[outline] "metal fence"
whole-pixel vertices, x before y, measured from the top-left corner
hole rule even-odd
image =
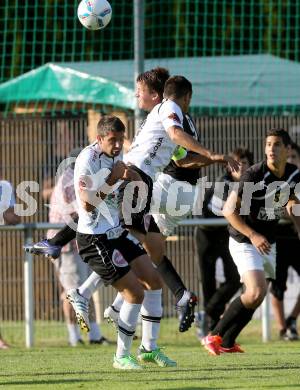
[[[227,221],[221,218],[205,220],[205,219],[194,218],[181,221],[178,229],[178,234],[170,238],[167,243],[168,251],[177,269],[190,288],[199,296],[201,295],[199,279],[197,273],[197,262],[193,261],[195,256],[189,257],[193,250],[193,242],[191,246],[187,252],[185,249],[186,244],[190,244],[186,238],[184,232],[180,231],[183,228],[188,229],[197,226],[222,226],[227,225]],[[29,348],[34,346],[36,335],[36,326],[40,326],[41,322],[37,312],[42,301],[36,302],[35,279],[34,273],[35,264],[32,254],[26,253],[24,256],[24,263],[20,263],[23,274],[23,282],[18,289],[19,294],[23,294],[23,308],[19,319],[18,316],[15,320],[21,327],[24,322],[25,345]],[[58,224],[38,223],[36,224],[22,224],[15,226],[0,226],[0,231],[22,231],[24,234],[24,244],[31,244],[33,240],[33,232],[37,230],[61,228],[63,225]],[[269,341],[271,332],[270,325],[270,312],[269,295],[264,300],[262,307],[262,337],[263,341]],[[111,303],[113,298],[116,293],[111,286],[106,289],[102,288],[100,294],[100,298],[96,312],[103,313],[102,309]],[[174,316],[175,312],[175,308],[172,304],[173,298],[169,290],[164,289],[163,306],[164,304],[164,318]],[[47,321],[43,323],[42,328],[46,329],[43,337],[47,339],[48,327]],[[178,245],[172,254],[172,241],[178,241]],[[52,300],[52,306],[55,307],[56,301]],[[56,318],[56,320],[62,322],[62,318]]]
[[[88,116],[69,117],[65,116],[57,117],[29,117],[24,116],[0,119],[1,159],[1,177],[10,180],[17,189],[20,182],[35,180],[39,185],[40,191],[29,194],[37,201],[38,209],[34,215],[21,219],[25,223],[47,222],[48,209],[46,205],[48,202],[42,196],[43,183],[48,175],[54,175],[58,161],[67,155],[72,148],[86,145],[88,141],[87,133],[88,123]],[[270,128],[279,126],[288,130],[295,141],[299,141],[300,123],[300,117],[280,117],[206,117],[196,118],[196,123],[200,131],[202,145],[219,152],[228,152],[239,146],[245,146],[254,152],[256,162],[263,157],[263,143],[265,131]],[[24,321],[24,269],[23,265],[24,255],[22,247],[25,241],[21,231],[0,231],[0,247],[1,251],[0,266],[0,314],[1,326],[4,332]],[[33,263],[34,319],[38,322],[54,323],[63,322],[61,305],[59,297],[59,287],[52,264],[44,259],[37,257]],[[193,243],[193,227],[183,226],[177,228],[176,234],[167,243],[168,254],[187,285],[198,294],[200,289],[198,270]],[[165,316],[173,316],[175,312],[173,299],[168,291],[164,291],[164,310]],[[207,175],[209,180],[216,178],[221,172],[222,168],[218,166],[210,166],[202,171],[203,176]],[[104,289],[101,293],[100,304],[102,308],[110,303],[114,295],[112,289]],[[37,241],[46,234],[45,230],[33,231],[33,240]],[[128,118],[129,137],[133,135],[134,123],[133,118]],[[42,341],[47,337],[47,332],[40,332]],[[17,195],[17,203],[24,203]]]

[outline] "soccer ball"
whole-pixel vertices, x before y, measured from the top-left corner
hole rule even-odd
[[[97,30],[105,28],[111,20],[112,12],[111,6],[108,1],[104,0],[82,0],[78,7],[77,13],[79,20],[84,27],[91,30]]]

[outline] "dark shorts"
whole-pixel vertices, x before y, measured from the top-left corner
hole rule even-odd
[[[120,188],[120,204],[122,208],[121,212],[122,218],[121,222],[123,227],[136,230],[144,235],[148,232],[152,232],[159,233],[160,231],[153,217],[149,213],[151,205],[152,196],[153,188],[153,182],[150,176],[149,176],[134,165],[131,165],[131,168],[137,172],[141,177],[142,181],[146,184],[147,188],[147,197],[145,198],[139,194],[137,187],[132,200],[132,203],[126,202],[126,199],[124,199],[124,190],[127,184]],[[125,214],[129,206],[129,210],[136,207],[137,203],[137,199],[143,199],[143,209],[138,212],[130,214],[129,211],[126,218]],[[128,218],[129,213],[130,215],[130,222]]]
[[[281,238],[276,241],[277,254],[276,259],[276,278],[272,281],[271,288],[271,293],[279,300],[283,300],[285,292],[287,288],[288,268],[293,267],[300,277],[300,240],[295,236],[287,238]]]
[[[139,256],[146,254],[145,250],[136,238],[135,238],[126,231],[118,238],[112,239],[103,238],[103,235],[93,235],[78,233],[76,236],[80,255],[93,271],[100,275],[104,282],[105,286],[112,284],[127,274],[130,270],[130,263]]]

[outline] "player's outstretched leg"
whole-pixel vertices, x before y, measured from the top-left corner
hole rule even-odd
[[[62,229],[57,232],[51,239],[44,239],[34,244],[30,245],[25,245],[24,248],[25,251],[36,255],[43,255],[49,258],[57,259],[61,253],[62,247],[71,241],[76,238],[76,231],[66,224]],[[74,223],[77,223],[78,219],[74,219]]]
[[[88,299],[84,297],[79,293],[78,289],[71,289],[67,291],[67,298],[70,303],[72,306],[75,312],[78,324],[83,331],[88,332],[90,331],[89,314],[89,299]]]
[[[188,330],[191,326],[194,321],[195,317],[195,306],[196,306],[198,302],[198,298],[197,297],[193,292],[185,291],[182,300],[178,301],[176,306],[178,311],[180,315],[179,331],[184,332]]]
[[[52,245],[50,244],[48,239],[44,239],[32,245],[24,245],[23,249],[24,248],[25,252],[31,253],[37,255],[43,255],[48,258],[56,259],[60,256],[62,248],[61,246],[57,245]]]

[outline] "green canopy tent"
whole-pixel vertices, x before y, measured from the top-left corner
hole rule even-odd
[[[108,105],[125,109],[134,109],[135,101],[133,91],[118,83],[99,76],[91,75],[85,72],[57,64],[49,63],[0,85],[0,103],[20,103],[25,104],[31,102],[63,102]]]
[[[191,106],[194,113],[201,115],[255,115],[266,114],[283,115],[298,112],[300,105],[300,64],[270,55],[247,55],[239,56],[200,57],[186,58],[155,59],[145,60],[145,70],[158,66],[168,67],[171,74],[182,74],[192,81],[194,91]],[[121,60],[117,61],[50,63],[0,85],[0,103],[57,100],[61,101],[111,105],[125,109],[133,109],[135,104],[134,93],[134,65],[132,60]]]

